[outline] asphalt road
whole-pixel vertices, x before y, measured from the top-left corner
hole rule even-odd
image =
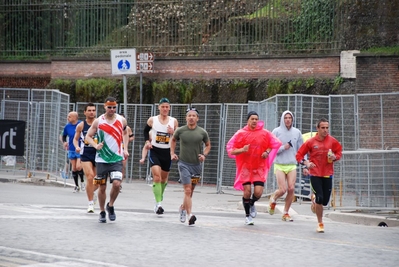
[[[214,194],[214,188],[197,188],[193,200],[193,210],[198,219],[194,227],[181,223],[178,216],[178,208],[184,194],[180,185],[168,185],[163,205],[166,214],[158,216],[153,213],[153,199],[151,187],[143,182],[126,183],[115,204],[116,221],[104,224],[98,223],[98,206],[95,214],[86,214],[87,202],[85,193],[74,194],[71,187],[42,186],[22,183],[0,183],[0,266],[194,266],[386,266],[397,266],[399,258],[399,227],[379,227],[337,222],[325,217],[325,234],[316,233],[316,217],[309,212],[302,211],[303,207],[309,210],[308,206],[292,206],[297,212],[293,216],[295,222],[282,222],[279,213],[272,216],[263,212],[259,212],[254,226],[245,226],[243,211],[238,209],[241,196],[239,192],[222,194]]]

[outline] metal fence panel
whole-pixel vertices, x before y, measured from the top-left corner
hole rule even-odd
[[[399,151],[387,150],[366,150],[364,151],[344,151],[342,159],[334,164],[335,169],[334,180],[334,200],[333,205],[337,207],[374,207],[395,208],[399,207],[399,180],[398,176],[399,168]]]
[[[294,125],[304,133],[315,130],[315,124],[322,116],[330,120],[330,133],[340,141],[344,150],[342,159],[335,164],[333,205],[339,207],[357,206],[362,207],[397,207],[399,195],[398,191],[399,153],[399,131],[397,127],[399,120],[396,104],[399,100],[399,93],[388,93],[386,94],[370,94],[323,96],[301,95],[280,95],[258,102],[251,101],[247,104],[190,104],[199,110],[199,125],[208,131],[212,147],[211,152],[204,164],[202,185],[214,185],[218,193],[233,187],[236,171],[235,161],[227,156],[226,145],[235,132],[246,125],[246,116],[249,110],[257,111],[261,120],[265,120],[265,128],[271,131],[279,125],[281,113],[287,109],[293,111],[295,118]],[[2,98],[0,104],[0,119],[18,119],[27,121],[26,150],[24,157],[16,157],[17,164],[12,168],[0,164],[0,170],[24,170],[33,174],[38,171],[45,172],[55,175],[63,168],[66,162],[66,154],[59,141],[59,136],[65,124],[68,112],[76,109],[81,120],[85,119],[83,112],[86,103],[69,103],[69,96],[56,90],[4,89],[0,90]],[[132,129],[135,139],[129,145],[130,156],[127,162],[127,181],[134,179],[148,179],[150,166],[138,164],[144,142],[143,130],[148,118],[158,114],[158,104],[149,105],[128,104],[125,112],[124,105],[119,105],[118,112],[126,114],[128,124]],[[187,104],[171,104],[170,116],[176,117],[180,126],[187,124],[185,119]],[[265,193],[270,194],[277,188],[271,167],[265,187]],[[295,195],[309,197],[302,192],[304,188],[304,180],[298,168]],[[174,162],[170,174],[170,181],[176,182],[180,178]],[[95,103],[98,116],[104,112],[102,103]]]
[[[31,95],[29,89],[2,88],[0,88],[1,99],[0,106],[0,119],[6,119],[23,120],[27,121],[26,125],[25,136],[25,143],[27,142],[29,123],[28,117],[29,111],[29,103]],[[0,170],[5,171],[11,171],[14,173],[18,170],[26,170],[26,165],[27,163],[24,156],[11,156],[11,162],[7,162],[7,156],[1,156]]]
[[[182,56],[247,55],[269,55],[285,53],[306,53],[310,52],[325,53],[340,52],[343,48],[342,37],[338,34],[346,28],[348,13],[353,0],[340,0],[336,1],[324,0],[303,1],[299,0],[261,0],[235,1],[171,0],[135,1],[85,0],[22,1],[1,1],[0,6],[0,25],[4,25],[0,30],[0,57],[7,58],[65,56],[81,57],[92,56],[108,56],[111,48],[129,48],[134,47],[140,51],[150,51],[161,57],[174,56]]]
[[[218,191],[222,191],[223,187],[231,188],[234,184],[236,173],[235,160],[231,159],[228,155],[226,149],[226,144],[235,133],[236,131],[245,126],[246,122],[246,117],[248,112],[248,108],[247,104],[224,104],[224,115],[223,119],[224,127],[221,144],[223,144],[223,148],[220,155],[222,164],[221,171],[221,181],[219,182]]]
[[[67,115],[69,111],[69,95],[62,93],[57,90],[46,90],[32,89],[32,95],[31,126],[29,135],[30,137],[28,147],[29,158],[32,165],[29,169],[33,171],[43,171],[58,175],[58,171],[65,167],[66,155],[60,144],[59,137],[66,123]]]
[[[6,100],[2,100],[1,105],[2,112],[0,117],[1,119],[20,120],[24,121],[29,122],[28,116],[30,107],[28,101]],[[27,154],[27,149],[25,148],[24,156],[1,156],[5,159],[11,157],[13,162],[9,164],[6,163],[4,167],[3,164],[0,164],[0,170],[7,171],[14,171],[14,175],[17,170],[26,170],[26,165],[28,161],[25,160],[25,157]],[[25,132],[25,144],[27,144],[29,139],[28,138],[29,129],[30,125],[27,122]]]
[[[397,126],[399,122],[399,113],[397,107],[397,103],[399,103],[399,93],[372,94],[361,94],[357,95],[357,103],[358,125],[357,125],[359,132],[359,148],[368,149],[390,149],[393,147],[399,148],[399,136],[397,133]]]
[[[277,95],[264,101],[248,103],[249,109],[259,112],[260,118],[269,122],[265,128],[271,130],[279,125],[280,116],[285,109],[293,111],[295,118],[294,125],[304,133],[316,130],[315,124],[322,116],[330,120],[330,134],[339,140],[342,144],[345,156],[336,164],[334,183],[335,192],[341,192],[341,205],[372,206],[398,206],[397,198],[398,192],[397,186],[399,179],[392,175],[399,166],[394,160],[387,160],[373,150],[373,157],[367,155],[359,149],[399,149],[399,130],[396,126],[399,121],[399,114],[395,105],[399,100],[399,93],[388,93],[384,94],[371,94],[316,96],[308,95]],[[305,184],[300,169],[298,169],[295,192],[297,196],[306,197],[310,196],[303,194],[304,187],[309,188],[309,184]],[[272,169],[269,173],[265,189],[265,194],[271,194],[277,187]],[[362,204],[358,201],[354,202],[350,200],[355,191],[350,191],[354,184],[362,184],[362,192],[358,198],[362,198]],[[339,180],[337,177],[342,177],[343,183],[337,184]],[[364,180],[360,177],[372,177],[372,179]],[[275,109],[273,114],[271,103],[274,104]],[[353,182],[354,175],[360,179]],[[349,166],[347,169],[338,166]],[[398,154],[393,152],[393,158]],[[374,191],[374,187],[379,193]],[[386,181],[381,184],[382,180]]]
[[[355,150],[359,148],[358,139],[357,123],[356,110],[356,100],[354,95],[346,95],[342,96],[330,96],[330,126],[331,124],[330,134],[340,141],[345,150]]]
[[[36,172],[45,172],[57,176],[59,169],[64,167],[66,160],[66,155],[60,146],[59,136],[63,127],[61,122],[66,120],[69,104],[69,95],[62,93],[57,90],[19,89],[0,89],[2,95],[1,108],[1,119],[14,119],[26,121],[25,144],[25,155],[16,157],[16,163],[13,167],[14,171],[21,170],[34,176]]]

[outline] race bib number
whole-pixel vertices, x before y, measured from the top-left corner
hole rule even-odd
[[[155,139],[155,142],[159,144],[169,144],[170,139],[170,135],[167,133],[159,132],[158,131]]]
[[[106,184],[106,178],[99,178],[96,176],[93,181],[93,184],[96,185],[102,185]]]
[[[122,172],[116,171],[114,171],[110,173],[110,176],[111,180],[122,180]]]
[[[191,180],[192,184],[194,185],[199,184],[197,183],[201,180],[201,176],[199,175],[192,175]]]

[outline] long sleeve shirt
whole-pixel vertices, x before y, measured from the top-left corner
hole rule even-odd
[[[309,169],[310,175],[314,176],[323,177],[328,177],[334,174],[334,170],[333,163],[330,163],[329,164],[327,154],[330,148],[335,155],[337,161],[342,157],[342,146],[333,136],[327,135],[324,140],[320,140],[319,136],[317,135],[311,138],[302,145],[298,151],[296,155],[296,160],[300,163],[304,158],[306,154],[310,154],[308,160],[312,162],[317,166]]]

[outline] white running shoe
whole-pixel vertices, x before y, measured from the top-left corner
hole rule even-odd
[[[85,191],[85,184],[83,181],[81,184],[81,191]]]
[[[255,218],[257,214],[257,211],[255,207],[255,203],[254,205],[250,206],[250,216],[253,218]]]
[[[186,219],[186,214],[187,216],[186,210],[182,209],[182,206],[179,207],[180,221],[183,223],[185,223]]]
[[[94,213],[94,204],[89,203],[87,213]]]
[[[79,192],[79,188],[80,187],[76,186],[75,185],[73,193],[78,193]]]
[[[246,217],[245,222],[246,225],[254,225],[254,222],[252,217],[251,216],[247,216],[249,217]]]

